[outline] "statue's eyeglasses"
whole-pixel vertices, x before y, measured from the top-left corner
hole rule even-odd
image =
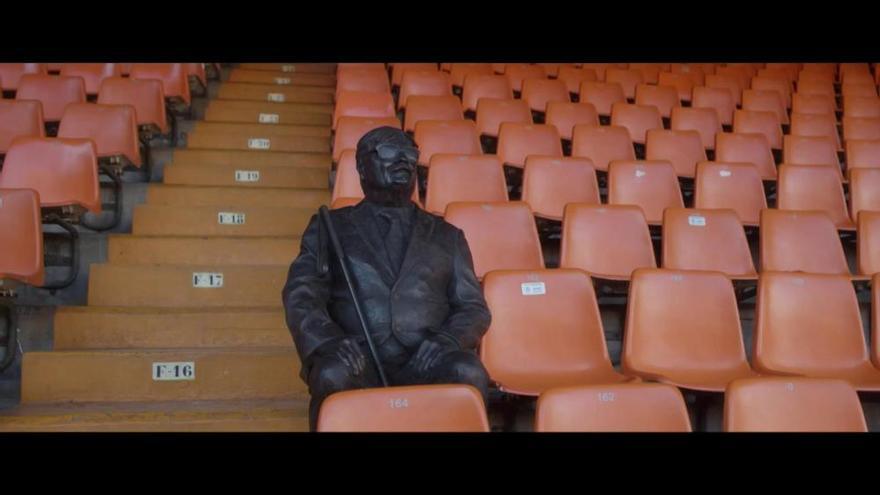
[[[397,145],[379,144],[375,150],[380,159],[387,161],[404,159],[411,162],[418,162],[419,153],[418,149],[413,147],[402,147]]]

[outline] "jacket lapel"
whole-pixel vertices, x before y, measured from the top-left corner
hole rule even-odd
[[[416,206],[412,231],[409,242],[401,268],[397,278],[398,281],[402,279],[407,272],[412,269],[419,259],[421,254],[433,231],[434,223],[432,216]]]
[[[375,220],[362,202],[352,209],[350,220],[362,241],[366,245],[366,249],[358,249],[358,255],[372,260],[371,266],[374,266],[385,284],[390,287],[394,284],[395,278],[387,252],[383,241],[379,235],[376,227]],[[352,247],[343,246],[347,253]]]

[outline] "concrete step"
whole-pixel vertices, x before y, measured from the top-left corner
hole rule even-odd
[[[264,348],[260,349],[176,349],[154,350],[92,350],[33,352],[25,353],[22,364],[22,382],[21,403],[177,401],[210,400],[301,399],[306,387],[298,376],[300,365],[296,351],[292,349]],[[190,363],[191,379],[179,380],[154,380],[154,363]],[[182,367],[177,369],[179,374],[185,373]]]
[[[253,153],[249,151],[227,150],[179,149],[172,154],[172,161],[174,165],[207,165],[234,166],[246,170],[256,167],[288,167],[319,168],[325,171],[331,170],[332,157],[330,153],[293,153],[273,152]]]
[[[208,165],[180,165],[172,163],[164,168],[164,182],[169,185],[184,186],[228,186],[242,189],[289,188],[294,188],[304,193],[309,190],[315,193],[328,191],[328,180],[329,170],[322,168],[304,168],[285,166],[278,167],[264,166]]]
[[[261,70],[288,73],[311,73],[336,74],[336,63],[241,63],[238,68],[248,70]]]
[[[332,122],[331,112],[326,111],[326,105],[321,105],[286,103],[277,103],[231,100],[212,100],[205,111],[205,122],[228,122],[261,123],[267,125],[299,125],[330,126]]]
[[[326,153],[330,151],[330,137],[300,136],[239,135],[235,134],[195,131],[187,136],[187,147],[193,149],[244,150],[256,152],[274,151],[283,152],[309,152]]]
[[[183,265],[288,265],[299,251],[300,242],[298,237],[217,237],[213,238],[199,237],[186,237],[111,235],[108,242],[108,262],[116,264],[160,264]]]
[[[314,87],[254,84],[242,83],[225,83],[218,88],[217,99],[283,103],[305,103],[328,107],[332,107],[334,95],[333,88],[318,88]]]
[[[336,78],[335,74],[329,73],[305,73],[259,70],[254,70],[239,68],[235,68],[231,72],[227,83],[245,83],[266,85],[287,86],[320,87],[335,89],[336,83]]]
[[[308,431],[308,400],[305,395],[294,399],[276,400],[188,401],[160,402],[48,404],[31,404],[0,412],[0,432],[301,432]]]
[[[242,136],[266,136],[270,137],[281,136],[300,136],[329,137],[331,133],[331,126],[297,125],[280,125],[253,123],[206,122],[204,121],[199,121],[194,124],[194,131],[217,134],[232,134]]]
[[[160,185],[152,185],[148,190],[147,203],[153,205],[202,206],[223,206],[232,204],[237,205],[303,208],[311,208],[317,210],[321,205],[330,203],[330,194],[328,190],[308,189],[275,188],[229,187],[207,187]]]
[[[91,265],[89,283],[88,306],[129,306],[168,307],[216,307],[235,308],[246,307],[277,308],[282,305],[281,291],[287,277],[288,267],[283,265],[200,265],[126,264],[103,263]],[[297,254],[291,251],[291,259]],[[212,287],[207,286],[212,282],[216,284]]]
[[[275,347],[290,348],[293,344],[281,310],[255,309],[152,308],[146,307],[81,307],[61,307],[56,311],[54,321],[54,350],[113,349],[210,348]]]
[[[241,206],[237,205],[197,207],[193,206],[172,206],[147,204],[135,207],[132,233],[136,235],[175,236],[300,236],[311,217],[316,211],[312,208]]]

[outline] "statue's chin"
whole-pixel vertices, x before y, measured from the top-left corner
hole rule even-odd
[[[392,182],[388,187],[371,187],[365,184],[361,184],[365,193],[365,197],[368,201],[385,206],[403,206],[409,203],[411,199],[415,185],[413,181],[396,183]]]

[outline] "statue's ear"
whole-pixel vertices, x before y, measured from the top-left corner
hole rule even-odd
[[[361,179],[362,178],[364,177],[364,157],[358,154],[356,154],[355,159],[355,167],[357,172]]]

